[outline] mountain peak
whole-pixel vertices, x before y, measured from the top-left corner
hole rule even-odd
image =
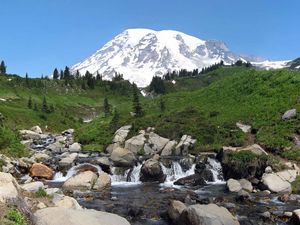
[[[229,64],[233,63],[242,57],[236,54],[232,53],[223,41],[215,40],[209,40],[205,41],[190,35],[174,30],[165,30],[157,31],[149,29],[139,28],[127,29],[118,35],[89,57],[81,62],[71,67],[72,72],[77,70],[83,75],[87,71],[93,74],[99,73],[102,74],[104,79],[111,79],[116,72],[123,74],[125,79],[127,79],[141,87],[147,86],[151,81],[153,76],[161,76],[169,71],[184,69],[190,70],[203,68],[219,62],[223,60],[225,64]]]

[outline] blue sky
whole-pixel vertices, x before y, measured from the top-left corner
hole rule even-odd
[[[281,1],[271,0],[253,0],[249,1],[235,0],[155,0],[148,1],[144,0],[33,0],[0,0],[0,19],[1,23],[0,42],[0,59],[4,59],[8,67],[8,72],[23,75],[28,72],[30,76],[38,76],[50,74],[55,67],[62,68],[66,65],[72,65],[87,57],[119,33],[128,28],[148,28],[157,30],[168,29],[174,29],[204,39],[217,39],[225,41],[231,50],[237,53],[251,54],[276,60],[285,59],[292,59],[300,57],[300,0]]]

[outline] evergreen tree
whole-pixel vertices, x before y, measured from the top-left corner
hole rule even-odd
[[[27,105],[29,109],[32,109],[32,102],[31,95],[28,100],[28,104]]]
[[[59,73],[56,67],[53,72],[53,79],[55,79],[55,80],[59,78]]]
[[[81,87],[83,90],[86,90],[86,85],[85,80],[82,80]]]
[[[48,111],[48,107],[46,99],[46,98],[44,95],[42,106],[42,112],[43,112],[47,113]]]
[[[79,79],[80,78],[80,74],[78,70],[77,70],[75,75],[75,79]]]
[[[6,66],[3,60],[2,59],[0,66],[0,74],[6,74]]]
[[[115,107],[113,114],[112,121],[111,119],[110,126],[113,131],[114,131],[118,128],[119,118],[120,116],[116,108]]]
[[[60,80],[63,80],[64,78],[64,74],[63,70],[60,70]]]
[[[135,83],[133,83],[133,112],[136,114],[134,115],[138,117],[142,116],[143,112],[142,113],[142,109],[139,99],[139,91]]]
[[[29,81],[28,74],[26,72],[25,78],[25,82],[27,87],[29,87]]]
[[[152,80],[149,87],[151,93],[151,91],[153,91],[158,94],[165,94],[166,92],[166,91],[165,87],[164,82],[161,77],[155,76],[152,79]]]
[[[160,109],[161,113],[164,113],[166,108],[165,103],[163,99],[164,98],[160,98]]]
[[[52,113],[55,111],[54,106],[52,103],[50,106],[49,112]]]
[[[106,117],[110,112],[110,107],[107,97],[104,98],[103,107],[105,115]]]

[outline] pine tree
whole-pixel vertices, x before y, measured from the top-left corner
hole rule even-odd
[[[29,87],[29,81],[28,74],[26,72],[25,78],[25,82],[27,87]]]
[[[105,115],[106,117],[110,112],[110,107],[107,97],[104,98],[103,107]]]
[[[149,87],[151,93],[151,91],[153,91],[158,94],[165,94],[166,90],[165,87],[164,82],[161,77],[155,76],[152,79],[152,80]]]
[[[113,114],[112,121],[111,119],[110,126],[113,131],[114,131],[118,128],[119,118],[120,116],[116,108],[115,107]]]
[[[53,72],[53,79],[58,79],[59,77],[59,73],[56,67]]]
[[[142,113],[142,109],[139,99],[139,91],[136,85],[135,84],[134,82],[133,84],[133,112],[136,114],[134,115],[138,117],[142,116],[143,112]]]
[[[32,109],[32,102],[31,95],[28,100],[28,104],[27,105],[29,109]]]
[[[6,66],[3,60],[2,59],[0,66],[0,74],[6,74]]]
[[[48,112],[48,108],[46,98],[44,95],[42,106],[42,112],[48,113],[46,112]]]
[[[64,78],[64,74],[63,70],[60,70],[60,80],[63,80]]]
[[[75,75],[75,79],[79,79],[80,78],[80,74],[78,70],[77,70]]]

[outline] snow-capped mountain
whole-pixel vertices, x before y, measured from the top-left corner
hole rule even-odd
[[[230,51],[223,41],[209,40],[205,41],[178,31],[168,30],[156,31],[148,29],[128,29],[123,32],[110,41],[88,58],[70,68],[74,72],[78,70],[83,76],[87,70],[93,74],[97,73],[102,74],[104,79],[111,79],[116,72],[123,74],[124,78],[136,83],[140,87],[147,86],[155,75],[161,76],[168,71],[178,70],[183,69],[192,70],[197,68],[201,69],[223,60],[225,64],[230,64],[235,62],[240,59],[247,61],[251,61],[252,57],[242,57]],[[268,68],[285,66],[286,62],[273,62],[255,59],[257,66]]]

